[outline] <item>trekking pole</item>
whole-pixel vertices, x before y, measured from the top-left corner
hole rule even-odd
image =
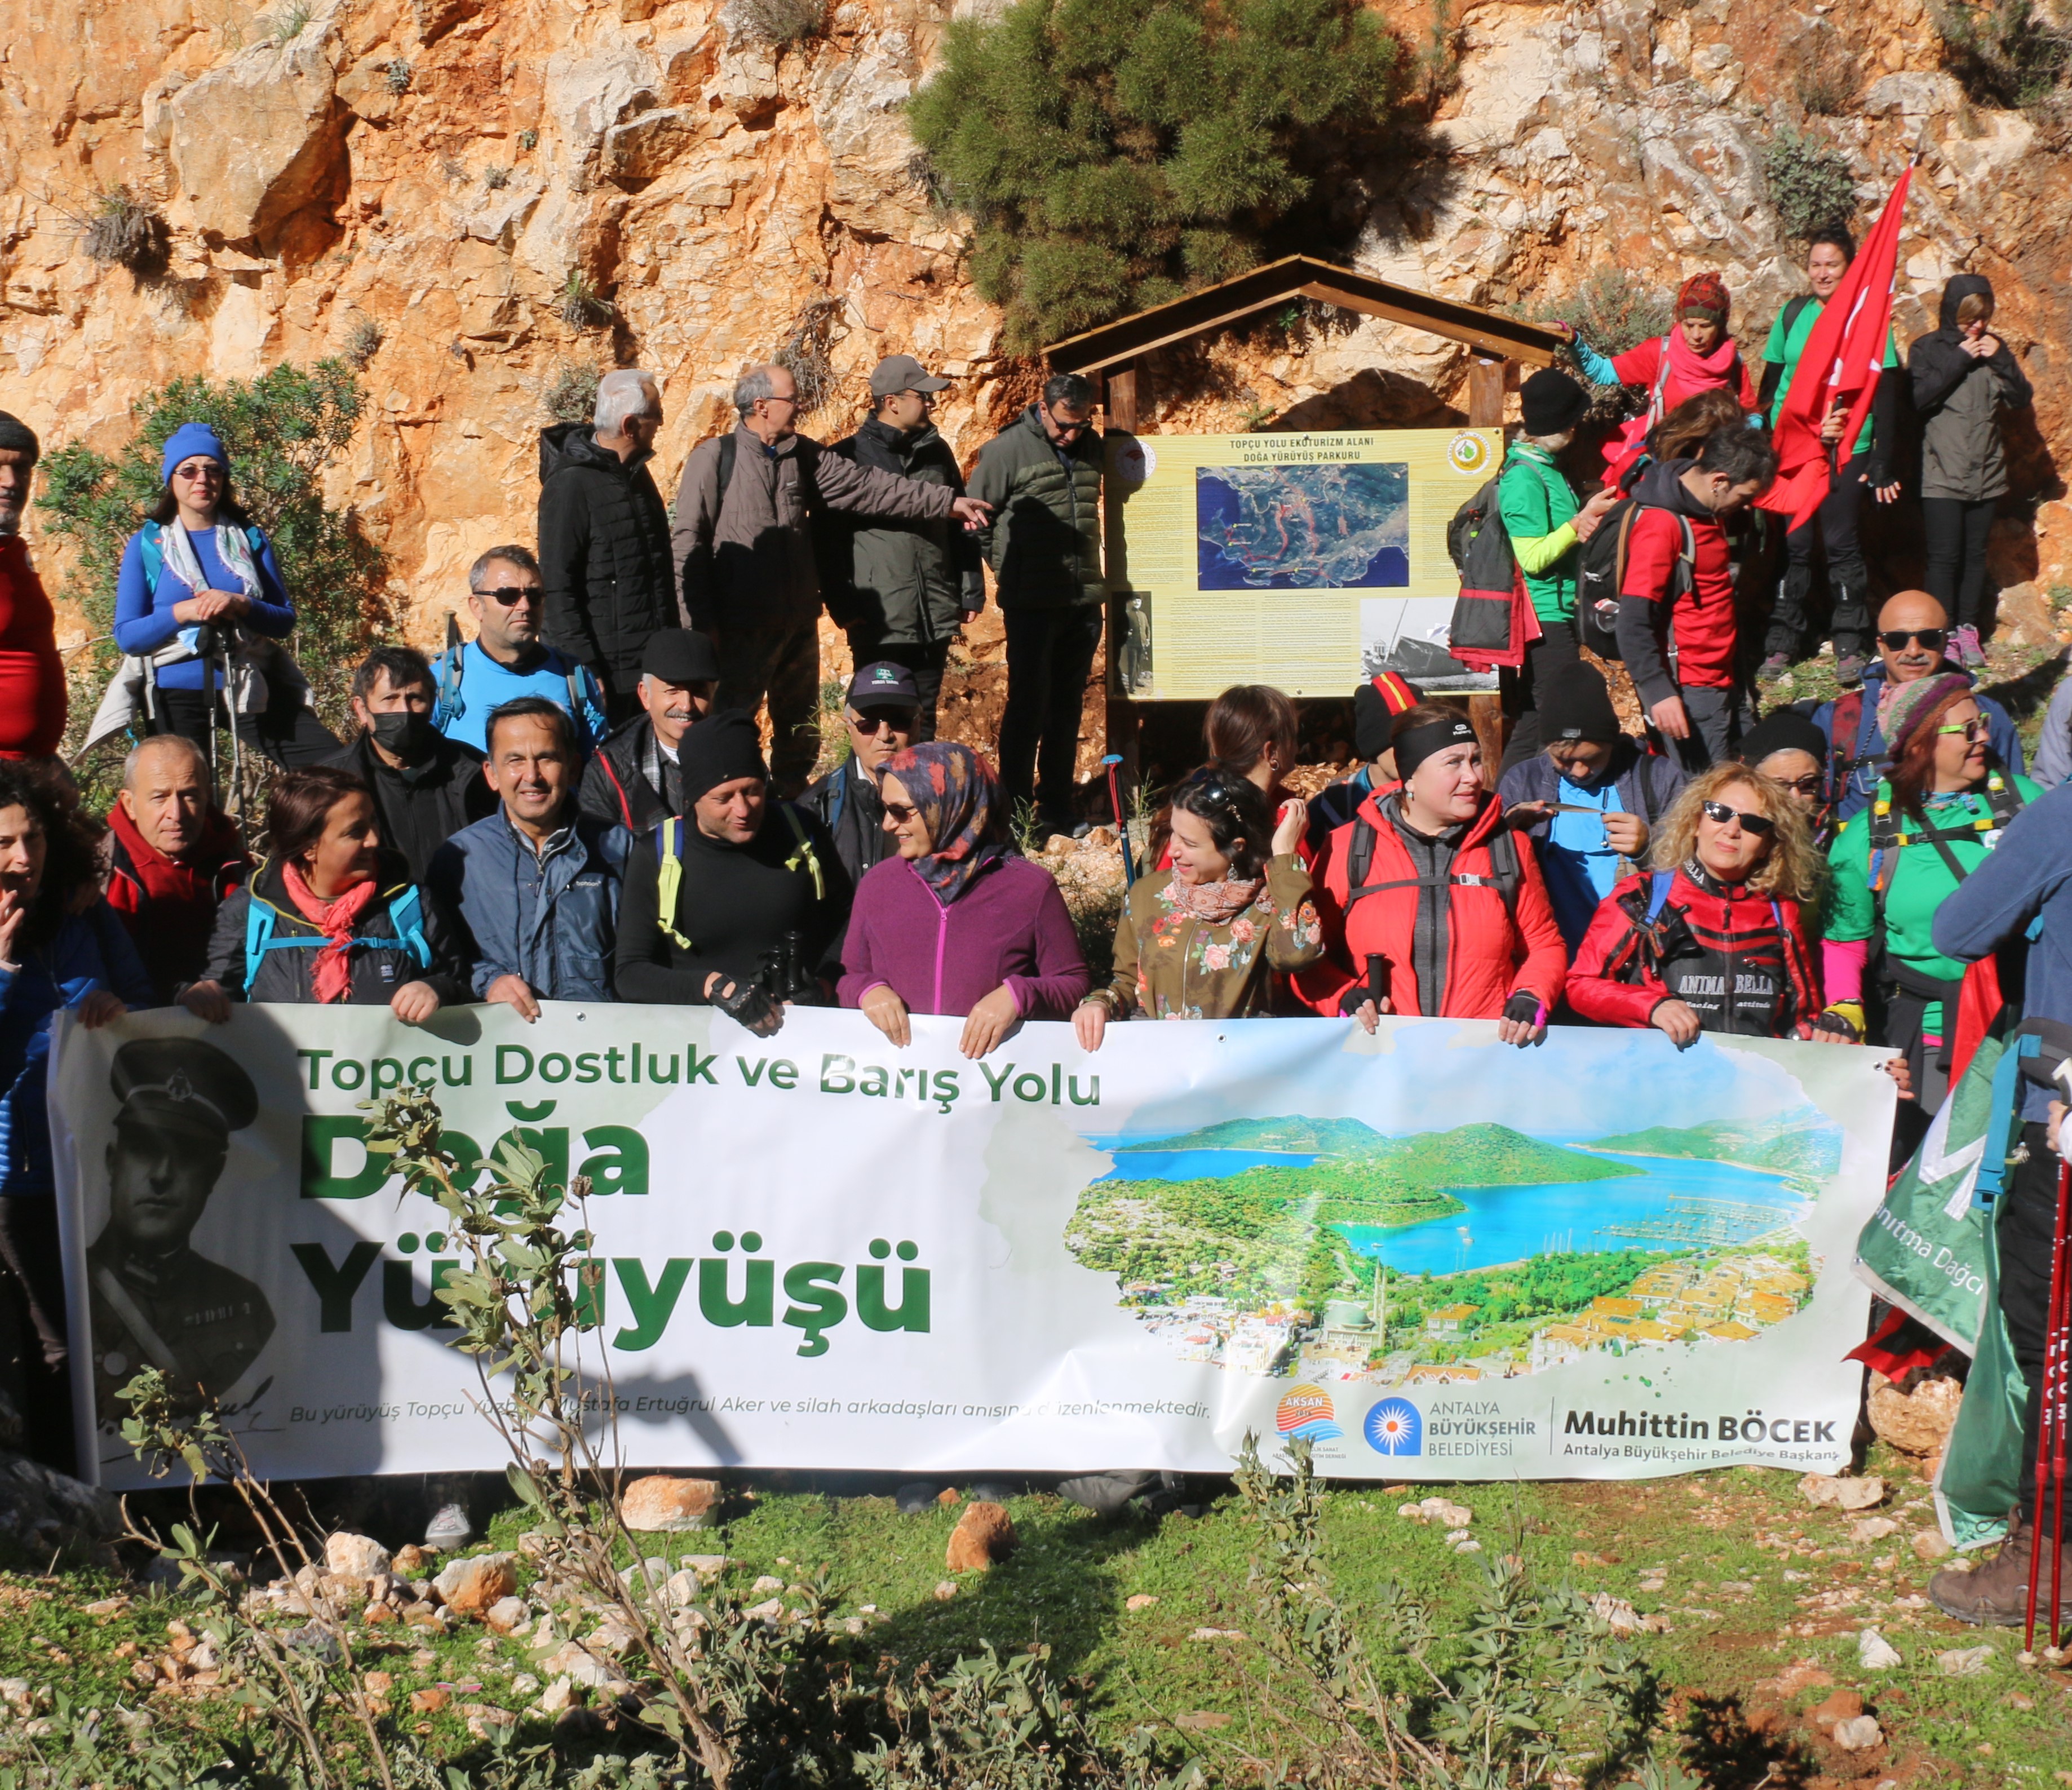
[[[1116,769],[1123,761],[1119,754],[1108,754],[1103,760],[1112,811],[1116,821],[1125,878],[1125,892],[1133,888],[1136,872],[1127,826],[1123,816]]]
[[[228,647],[224,647],[224,679],[235,795],[235,810],[240,831],[245,830],[247,823],[245,790],[243,782],[242,762],[236,692]]]
[[[2067,1284],[2066,1246],[2069,1207],[2072,1207],[2072,1165],[2061,1162],[2058,1175],[2041,1386],[2041,1419],[2033,1477],[2035,1513],[2025,1605],[2025,1651],[2033,1652],[2045,1538],[2049,1539],[2052,1562],[2049,1612],[2052,1647],[2058,1645],[2062,1550],[2058,1541],[2063,1512],[2063,1484],[2067,1455],[2065,1430],[2068,1328],[2072,1328],[2072,1287]]]

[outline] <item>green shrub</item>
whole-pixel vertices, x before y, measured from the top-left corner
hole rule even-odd
[[[310,680],[321,716],[335,729],[347,716],[349,673],[372,638],[391,629],[394,620],[384,560],[351,511],[327,504],[320,483],[324,468],[347,446],[365,401],[356,377],[344,361],[327,359],[307,369],[282,365],[253,380],[214,382],[195,374],[142,396],[131,406],[137,427],[129,442],[110,456],[77,441],[45,457],[39,503],[52,533],[73,543],[77,556],[64,589],[80,607],[97,637],[91,648],[71,659],[72,740],[81,738],[118,658],[111,635],[117,581],[125,545],[160,497],[159,456],[164,439],[183,422],[208,421],[232,453],[235,495],[270,540],[298,619],[287,645]]]
[[[587,276],[579,269],[569,272],[558,300],[557,310],[564,322],[573,329],[590,330],[607,326],[617,315],[612,304],[603,298]]]
[[[164,220],[149,203],[119,183],[97,192],[92,213],[85,221],[83,245],[90,258],[101,264],[124,265],[139,281],[153,278],[163,272],[168,262],[170,234]]]
[[[356,371],[364,372],[384,340],[381,329],[373,319],[364,316],[356,322],[347,335],[342,355]]]
[[[1856,209],[1854,182],[1847,160],[1819,136],[1786,125],[1780,127],[1763,149],[1763,170],[1782,230],[1787,238],[1803,240],[1824,227],[1848,225]]]
[[[1934,0],[1930,10],[1944,48],[1946,63],[1972,98],[1996,105],[2026,107],[2043,103],[2072,76],[2072,10],[2036,0]]]
[[[724,22],[732,35],[775,48],[823,37],[828,25],[828,0],[736,0],[725,10]]]
[[[593,417],[602,371],[594,364],[561,363],[542,394],[545,408],[557,420],[565,422],[588,423]]]
[[[939,69],[909,104],[912,129],[934,167],[936,187],[973,220],[971,271],[981,296],[1005,309],[1007,347],[1018,353],[1235,274],[1273,255],[1349,241],[1367,215],[1358,170],[1404,101],[1408,62],[1375,14],[1350,0],[1161,0],[1149,9],[1114,6],[1112,0],[1019,0],[996,19],[956,18],[946,30]]]

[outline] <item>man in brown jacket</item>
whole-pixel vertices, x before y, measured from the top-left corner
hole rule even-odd
[[[919,520],[954,515],[972,528],[985,523],[990,508],[943,485],[921,482],[837,456],[796,431],[796,384],[787,369],[769,364],[753,369],[736,385],[737,429],[697,447],[685,464],[673,512],[672,547],[689,625],[713,638],[722,668],[716,708],[754,712],[767,697],[774,737],[771,770],[779,793],[790,799],[804,788],[819,754],[817,623],[821,594],[808,518],[816,507]]]

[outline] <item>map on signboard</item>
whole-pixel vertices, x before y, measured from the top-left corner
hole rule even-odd
[[[1342,463],[1200,467],[1196,470],[1196,510],[1199,589],[1204,590],[1380,588],[1409,584],[1408,463]]]

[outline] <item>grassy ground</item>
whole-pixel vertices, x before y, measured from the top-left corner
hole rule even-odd
[[[1868,1464],[1892,1488],[1882,1512],[1900,1530],[1874,1542],[1852,1542],[1853,1517],[1807,1505],[1791,1475],[1749,1469],[1627,1485],[1569,1484],[1454,1488],[1485,1550],[1519,1549],[1540,1582],[1610,1593],[1667,1624],[1641,1644],[1674,1693],[1669,1717],[1688,1768],[1717,1790],[1847,1784],[1993,1786],[2072,1781],[2072,1674],[2016,1662],[2018,1635],[1962,1629],[1919,1598],[1929,1572],[1910,1542],[1934,1527],[1926,1487],[1901,1460],[1879,1449]],[[953,1597],[938,1599],[954,1507],[906,1517],[885,1497],[764,1486],[743,1488],[724,1532],[655,1538],[657,1554],[726,1551],[741,1586],[766,1573],[791,1583],[826,1564],[842,1591],[840,1615],[862,1616],[866,1632],[848,1645],[866,1671],[885,1653],[906,1663],[1047,1643],[1055,1669],[1091,1679],[1101,1722],[1112,1730],[1150,1722],[1200,1752],[1214,1781],[1231,1781],[1227,1743],[1272,1732],[1253,1640],[1197,1632],[1252,1629],[1255,1616],[1244,1581],[1252,1533],[1234,1497],[1219,1496],[1198,1516],[1096,1517],[1045,1493],[1010,1501],[1021,1548],[990,1573],[961,1574]],[[145,1595],[98,1574],[0,1577],[0,1673],[105,1710],[146,1709],[158,1723],[230,1733],[236,1713],[220,1694],[144,1693],[133,1677],[138,1660],[165,1652],[168,1624],[194,1612],[180,1598]],[[491,1639],[471,1624],[449,1636],[368,1630],[360,1665],[392,1675],[391,1702],[439,1757],[464,1758],[480,1744],[467,1730],[463,1704],[522,1710],[538,1694],[518,1677],[536,1664],[524,1640]],[[1468,1608],[1480,1562],[1395,1511],[1432,1488],[1350,1486],[1327,1493],[1330,1565],[1341,1603],[1358,1620],[1386,1580],[1403,1584],[1435,1607],[1441,1633]],[[1816,1713],[1838,1691],[1858,1691],[1886,1733],[1882,1747],[1849,1755],[1832,1746]],[[1873,1624],[1899,1648],[1904,1664],[1884,1673],[1859,1668],[1856,1636]],[[1935,1656],[1984,1642],[1993,1651],[1979,1676],[1950,1677]],[[511,1547],[524,1525],[515,1510],[496,1519],[488,1543]],[[409,1710],[410,1692],[443,1687],[450,1702],[432,1713]],[[11,1718],[0,1722],[0,1759],[5,1759]],[[525,1730],[544,1739],[545,1718],[528,1718]]]

